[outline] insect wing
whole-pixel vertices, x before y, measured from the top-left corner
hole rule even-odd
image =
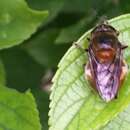
[[[98,62],[94,55],[93,51],[91,47],[91,45],[88,51],[90,67],[93,78],[96,85],[96,88],[100,95],[105,101],[109,101],[111,100],[117,96],[117,92],[119,87],[120,78],[121,70],[121,49],[119,48],[118,47],[116,55],[112,63],[104,65]]]

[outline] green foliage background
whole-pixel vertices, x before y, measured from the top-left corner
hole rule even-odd
[[[23,110],[17,111],[20,113],[24,112],[28,113],[28,111],[24,111],[24,107],[27,109],[33,109],[34,115],[29,114],[28,117],[23,117],[28,120],[32,117],[35,121],[30,122],[35,124],[34,128],[23,123],[25,128],[20,127],[22,126],[17,127],[17,123],[13,125],[9,125],[10,129],[25,130],[41,130],[48,130],[48,122],[49,100],[49,94],[46,90],[46,86],[50,85],[50,81],[57,68],[57,64],[61,58],[74,41],[75,41],[88,30],[94,26],[105,16],[109,19],[117,16],[123,14],[130,12],[130,0],[121,1],[123,0],[104,0],[106,1],[98,0],[33,0],[0,0],[0,50],[0,83],[2,87],[0,90],[0,101],[7,104],[11,107],[13,103],[20,102],[22,103],[18,103],[19,108],[23,102]],[[14,115],[9,113],[5,121],[0,114],[0,130],[7,130],[6,126],[7,119],[13,117],[14,120],[16,120],[15,113]],[[7,113],[5,109],[1,108],[1,102],[0,104],[0,112]],[[41,125],[40,125],[38,116],[38,112],[39,111]],[[16,89],[20,92],[18,92],[11,89]],[[8,104],[9,100],[14,101]],[[36,110],[36,105],[37,103],[38,110]],[[11,108],[12,111],[16,108]],[[10,89],[6,88],[7,85]],[[16,102],[14,97],[16,97]],[[47,10],[49,13],[48,15]],[[34,96],[33,98],[32,93]]]

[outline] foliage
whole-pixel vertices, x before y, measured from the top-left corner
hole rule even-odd
[[[52,77],[56,70],[58,62],[70,46],[72,42],[76,41],[81,37],[81,45],[86,45],[85,37],[89,34],[83,35],[86,31],[95,26],[102,17],[107,16],[109,19],[128,12],[130,11],[129,5],[129,1],[107,0],[103,2],[99,0],[77,0],[27,0],[0,0],[0,7],[1,8],[0,15],[0,80],[0,130],[8,130],[6,129],[15,130],[48,130],[49,93],[48,90],[50,86]],[[98,97],[90,92],[91,98],[86,97],[90,90],[82,85],[84,84],[82,65],[86,60],[86,55],[74,47],[69,48],[69,54],[66,54],[60,63],[60,67],[56,75],[55,81],[51,98],[53,103],[51,103],[50,120],[49,122],[51,126],[50,129],[54,130],[53,127],[60,128],[58,130],[62,130],[66,124],[67,121],[74,116],[72,114],[79,110],[81,104],[88,98],[89,100],[87,106],[92,105],[91,103],[97,100],[96,110],[99,110],[96,114],[90,115],[91,119],[96,117],[96,115],[98,113],[106,106]],[[107,130],[112,129],[117,130],[120,124],[122,124],[122,129],[125,130],[129,127],[130,118],[125,115],[129,115],[129,107],[126,107],[130,101],[126,97],[117,99],[117,102],[113,102],[107,105],[110,107],[118,107],[116,112],[116,108],[109,112],[109,108],[104,110],[104,114],[101,118],[101,120],[95,118],[95,123],[90,127],[103,127],[100,129]],[[123,17],[122,19],[115,19],[116,23],[112,20],[111,22],[117,29],[122,30],[120,38],[124,42],[129,44],[129,14],[127,18]],[[65,93],[70,99],[69,101],[65,102],[64,98],[60,100],[61,104],[56,105],[59,96],[63,96],[62,91],[64,92],[66,88],[65,80],[75,80],[75,75],[81,75],[80,79],[82,82],[76,82],[74,90],[78,94],[72,93],[75,95],[69,95]],[[70,115],[68,115],[66,120],[62,123],[58,121],[59,125],[54,126],[56,118],[58,118],[63,110],[72,100],[75,101],[82,96],[83,99],[73,106],[75,108]],[[71,130],[76,129],[77,121],[82,127],[78,129],[85,128],[84,123],[78,121],[78,114],[66,128]],[[122,86],[120,97],[127,96],[129,93],[127,86],[124,85],[124,90]],[[72,77],[68,76],[68,72],[61,70],[74,61],[74,63],[67,68],[73,70]],[[84,113],[84,118],[89,110],[83,108],[81,113]],[[128,55],[129,56],[128,50],[125,53],[125,57],[129,63]],[[73,92],[70,85],[69,90]],[[70,61],[65,61],[67,57]],[[56,86],[56,82],[61,83]],[[59,106],[63,109],[59,111]],[[62,85],[61,90],[58,86]],[[76,65],[73,69],[73,66],[76,62]],[[47,72],[51,72],[49,76]],[[119,24],[116,24],[118,20]],[[54,111],[53,108],[57,108]],[[122,103],[123,101],[127,102]],[[117,106],[113,105],[117,104]],[[106,116],[108,112],[108,116]]]
[[[85,130],[100,129],[116,116],[127,107],[130,103],[130,94],[129,81],[130,75],[128,72],[127,78],[119,93],[117,100],[114,100],[108,103],[103,101],[99,96],[96,92],[96,94],[92,91],[91,90],[89,84],[85,79],[83,66],[86,62],[87,59],[85,51],[82,51],[74,45],[67,51],[67,52],[60,62],[58,66],[59,68],[53,80],[52,93],[50,98],[52,99],[50,106],[51,109],[49,114],[50,116],[49,125],[50,123],[50,130],[70,130],[74,129],[76,130],[81,129]],[[117,29],[120,33],[120,38],[119,36],[120,41],[124,42],[125,43],[129,46],[130,41],[128,37],[126,37],[130,35],[130,29],[129,31],[130,25],[128,24],[130,21],[130,14],[126,14],[128,15],[123,15],[114,19],[111,20],[109,24],[110,24]],[[90,31],[89,31],[82,36],[77,42],[80,46],[84,47],[88,45],[88,41],[86,40],[89,35]],[[104,128],[104,129],[108,129],[109,125],[114,130],[119,128],[120,127],[124,128],[125,127],[121,125],[122,122],[117,123],[114,119],[114,121]],[[130,54],[129,47],[126,51],[124,56],[127,61],[128,64],[129,62],[129,56]],[[129,124],[129,118],[127,118],[124,122]],[[124,117],[126,117],[125,113],[125,116],[120,117],[120,120],[124,120]],[[115,129],[114,125],[118,125]],[[130,111],[126,110],[126,113]]]

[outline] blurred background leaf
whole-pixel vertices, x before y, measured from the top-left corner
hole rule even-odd
[[[28,40],[28,44],[24,44],[23,47],[38,63],[45,67],[49,69],[50,68],[55,68],[62,55],[63,55],[69,46],[70,45],[57,45],[52,43],[54,43],[58,33],[59,33],[59,30],[55,29],[51,29],[47,30],[34,37],[29,41]]]
[[[41,125],[39,121],[38,111],[37,110],[34,97],[32,96],[31,92],[27,91],[26,93],[20,93],[15,90],[11,89],[8,88],[2,85],[0,85],[0,120],[0,129],[3,130],[12,130],[16,129],[21,130],[41,130]]]
[[[0,85],[6,85],[6,75],[4,66],[2,61],[0,59]]]
[[[7,85],[12,86],[20,91],[24,91],[28,89],[29,88],[35,88],[36,86],[40,86],[40,84],[39,80],[44,72],[45,71],[44,68],[37,63],[33,60],[32,59],[27,53],[18,47],[14,47],[9,49],[3,50],[0,53],[0,54],[3,61],[4,65],[6,71]]]
[[[3,61],[6,72],[7,85],[20,91],[23,92],[28,89],[30,88],[36,99],[36,100],[40,114],[41,122],[43,124],[43,128],[46,130],[47,130],[48,126],[47,119],[48,121],[49,101],[49,97],[48,93],[42,91],[42,87],[41,85],[42,81],[42,77],[45,72],[45,68],[43,67],[32,59],[33,58],[29,56],[28,53],[19,47],[14,47],[1,51],[1,53],[0,54]],[[0,71],[1,71],[3,72],[4,71],[0,69]]]
[[[37,9],[40,10],[48,10],[49,12],[49,16],[47,20],[45,20],[47,21],[43,23],[46,24],[52,21],[58,14],[62,8],[66,0],[27,0],[27,1],[31,8]]]
[[[16,45],[20,43],[26,39],[30,37],[30,35],[36,31],[37,27],[39,27],[39,26],[48,15],[48,12],[46,11],[36,11],[29,8],[24,0],[15,0],[11,1],[5,0],[4,1],[0,1],[0,9],[1,7],[0,16],[0,49],[10,47]]]

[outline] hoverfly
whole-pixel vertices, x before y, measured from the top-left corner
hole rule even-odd
[[[113,99],[117,98],[118,92],[118,91],[124,80],[127,73],[127,65],[124,59],[123,58],[123,49],[127,48],[127,46],[123,45],[122,44],[118,39],[119,32],[113,27],[110,25],[106,23],[102,23],[94,28],[91,32],[90,38],[88,39],[90,44],[87,50],[89,60],[87,64],[85,66],[85,77],[87,77],[95,90],[98,92],[102,99],[106,101],[107,102],[112,100]]]

